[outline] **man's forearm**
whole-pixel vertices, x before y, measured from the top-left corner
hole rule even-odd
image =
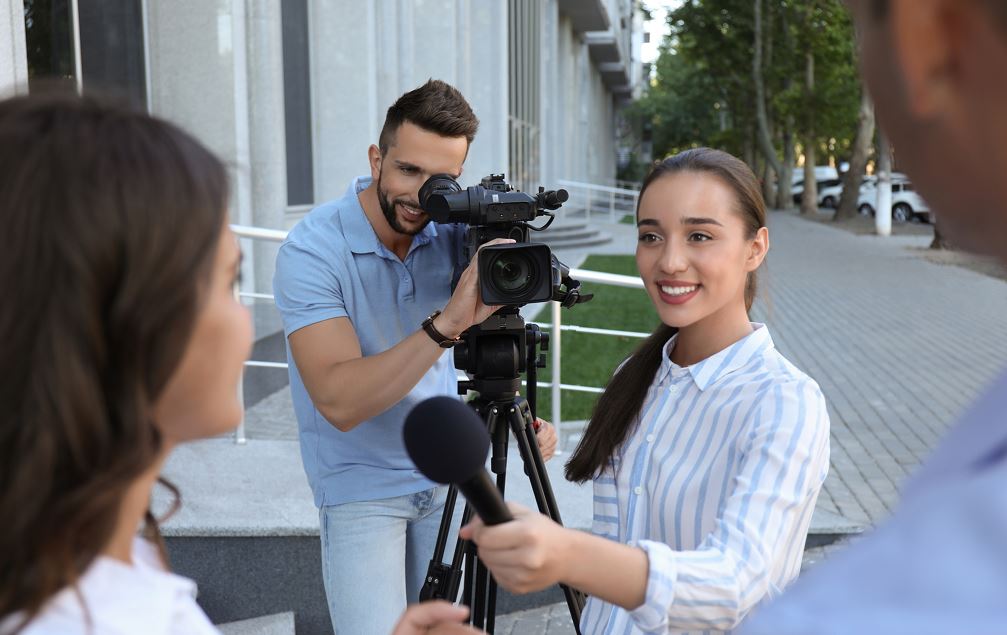
[[[445,352],[425,332],[418,330],[395,346],[379,354],[345,361],[335,365],[327,372],[323,384],[323,395],[312,395],[315,406],[330,423],[341,431],[349,431],[361,423],[385,411],[404,398]]]

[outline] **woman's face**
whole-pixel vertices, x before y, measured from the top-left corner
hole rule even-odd
[[[683,328],[706,321],[717,322],[719,317],[744,314],[744,292],[748,273],[759,267],[768,247],[768,231],[761,228],[754,240],[747,238],[745,224],[737,210],[737,201],[733,190],[719,178],[706,172],[684,171],[662,176],[650,184],[640,199],[638,219],[637,267],[663,323],[670,326]]]
[[[218,243],[208,284],[201,292],[201,298],[192,333],[180,362],[154,406],[155,420],[168,442],[173,444],[217,435],[233,429],[241,420],[243,410],[237,394],[244,364],[250,354],[252,343],[252,327],[249,312],[234,296],[234,287],[240,264],[240,252],[236,238],[226,225]]]

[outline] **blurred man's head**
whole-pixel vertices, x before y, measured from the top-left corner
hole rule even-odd
[[[853,12],[861,43],[863,75],[876,104],[878,118],[893,143],[899,162],[937,213],[942,230],[953,244],[1007,258],[1007,0],[847,0]]]

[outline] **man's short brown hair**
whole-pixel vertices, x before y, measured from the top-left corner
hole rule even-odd
[[[478,129],[479,122],[468,103],[458,90],[443,81],[431,79],[423,85],[402,95],[387,111],[386,118],[379,139],[379,146],[382,156],[386,154],[389,147],[395,143],[395,135],[401,125],[407,121],[423,129],[445,137],[465,137],[470,145]]]

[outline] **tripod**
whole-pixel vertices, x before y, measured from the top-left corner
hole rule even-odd
[[[485,422],[492,441],[490,466],[502,496],[505,490],[509,433],[514,435],[539,511],[562,525],[560,514],[537,442],[534,425],[537,368],[545,366],[545,356],[537,350],[548,351],[548,336],[533,324],[526,325],[517,307],[505,307],[484,322],[467,330],[455,348],[455,367],[469,374],[470,380],[458,382],[460,395],[472,389],[480,394],[470,404]],[[443,560],[458,490],[452,484],[448,492],[433,555],[420,596],[421,601],[436,599],[456,600],[462,578],[462,565],[464,560],[463,602],[471,608],[470,623],[493,634],[495,625],[497,586],[488,569],[479,561],[476,546],[468,541],[457,539],[452,562],[446,565]],[[575,629],[579,635],[580,616],[584,603],[584,596],[581,592],[561,584]],[[527,372],[527,399],[519,396],[521,372]],[[473,511],[467,503],[464,508],[462,524],[470,521]]]

